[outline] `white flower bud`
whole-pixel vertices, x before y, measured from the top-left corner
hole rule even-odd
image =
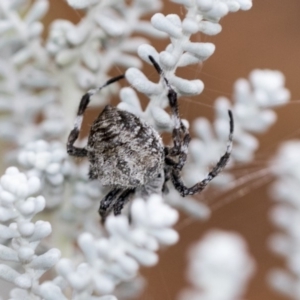
[[[219,23],[215,23],[208,21],[201,21],[199,25],[199,31],[200,31],[205,34],[210,35],[215,35],[221,32],[222,31],[222,27]]]
[[[257,149],[259,145],[258,141],[255,137],[248,134],[242,134],[244,135],[239,135],[236,139],[240,144],[242,146],[246,148],[246,149],[250,149],[252,151]],[[233,152],[236,153],[236,151]]]
[[[13,261],[17,262],[18,261],[18,257],[17,252],[9,247],[5,246],[0,244],[0,259],[6,261]]]
[[[43,31],[44,27],[44,25],[40,22],[35,22],[29,26],[28,30],[28,34],[30,38],[35,38],[40,36]]]
[[[179,234],[174,230],[170,228],[166,228],[162,230],[151,231],[151,232],[159,242],[160,244],[165,245],[172,245],[177,243],[179,239]]]
[[[18,257],[20,261],[22,264],[26,264],[30,262],[33,258],[35,254],[34,250],[31,248],[27,246],[21,246],[18,250]]]
[[[37,0],[31,5],[30,9],[26,15],[24,19],[25,22],[29,24],[34,22],[43,18],[44,14],[45,15],[49,8],[49,2],[46,0]]]
[[[132,86],[142,93],[147,94],[160,94],[162,87],[158,84],[156,84],[148,80],[142,72],[137,69],[133,68],[129,68],[126,72],[125,74],[128,81]]]
[[[125,87],[120,90],[120,95],[121,101],[122,101],[131,106],[135,109],[140,112],[142,112],[142,110],[141,105],[136,93],[133,89],[129,87]]]
[[[185,95],[187,96],[196,95],[200,94],[203,90],[204,89],[204,85],[202,81],[200,80],[189,80],[183,79],[175,76],[170,79],[170,82],[176,89],[181,95]]]
[[[196,0],[196,5],[198,6],[199,10],[203,11],[201,12],[206,12],[212,9],[213,8],[214,0]]]
[[[15,237],[19,237],[19,234],[16,229],[12,228],[12,226],[8,227],[4,225],[0,224],[0,239],[7,240]]]
[[[87,67],[89,69],[92,71],[96,72],[99,68],[100,61],[99,60],[99,54],[94,51],[90,50],[86,51],[85,55],[82,56],[82,59],[84,63]]]
[[[61,185],[64,181],[64,176],[60,173],[56,173],[58,174],[50,175],[49,173],[49,176],[47,178],[50,183],[55,186]]]
[[[155,48],[152,46],[147,44],[143,44],[139,46],[137,52],[138,50],[138,55],[145,61],[149,63],[151,63],[150,59],[149,61],[149,56],[151,56],[153,57],[155,61],[159,61],[159,55]]]
[[[77,272],[70,273],[67,278],[71,286],[75,289],[81,291],[85,289],[90,285],[92,277],[92,271],[88,265],[86,264],[80,264],[78,268]]]
[[[18,215],[16,211],[12,211],[11,209],[7,209],[2,207],[0,207],[0,221],[3,222],[7,222],[9,220],[14,219]]]
[[[218,21],[227,14],[228,14],[229,10],[227,4],[220,1],[216,2],[216,0],[213,5],[212,9],[207,12],[208,17],[211,19]]]
[[[182,67],[198,63],[201,61],[199,58],[187,52],[185,53],[183,53],[180,58],[177,65],[178,67]]]
[[[61,163],[61,159],[62,161],[65,157],[66,159],[66,151],[63,150],[65,149],[59,148],[61,149],[57,149],[53,150],[52,155],[52,162],[56,162]]]
[[[167,19],[172,23],[179,28],[183,27],[181,25],[181,21],[180,17],[176,14],[169,14],[166,16],[166,20]]]
[[[34,176],[30,177],[29,176],[28,182],[29,194],[33,194],[39,191],[41,186],[41,183],[39,178]]]
[[[84,233],[80,235],[78,239],[78,244],[81,249],[85,255],[88,261],[90,262],[96,259],[97,257],[97,255],[95,246],[94,242],[95,243],[93,236],[89,233]]]
[[[247,252],[246,245],[242,238],[235,234],[216,231],[207,234],[201,242],[192,249],[191,254],[191,261],[189,273],[189,278],[197,290],[199,290],[207,295],[211,299],[222,299],[224,294],[227,296],[227,299],[237,299],[241,297],[241,293],[249,278],[253,274],[254,268],[254,262]],[[222,286],[221,290],[216,288],[216,287]]]
[[[35,210],[35,204],[32,198],[28,198],[27,200],[22,203],[21,204],[18,208],[19,208],[20,213],[25,216],[27,216],[33,214],[34,214]]]
[[[157,126],[160,127],[168,128],[168,129],[172,127],[172,121],[170,115],[164,110],[157,106],[152,106],[151,109],[151,114]]]
[[[159,30],[165,32],[171,36],[172,37],[176,38],[180,38],[182,34],[181,30],[182,29],[175,25],[162,14],[160,13],[155,13],[151,19],[151,22],[154,27]]]
[[[5,202],[6,204],[11,203],[13,203],[16,199],[15,195],[14,195],[11,193],[4,190],[0,190],[0,199],[3,201],[3,205]]]
[[[166,51],[162,51],[159,55],[159,61],[160,63],[164,69],[173,69],[175,66],[177,62],[177,59],[170,53]]]
[[[71,260],[65,258],[61,258],[63,259],[60,259],[56,266],[56,269],[59,274],[65,277],[67,277],[69,274],[74,272],[73,264],[72,264]]]
[[[11,282],[13,283],[15,279],[19,276],[20,276],[20,274],[9,266],[8,265],[0,264],[0,278],[1,278],[9,282]]]
[[[29,47],[25,47],[20,50],[13,55],[12,60],[13,63],[18,66],[23,64],[27,62],[32,56],[32,49]]]
[[[185,18],[182,23],[182,27],[183,31],[188,33],[189,34],[194,34],[198,32],[199,28],[199,26],[197,22],[193,19],[189,18]]]
[[[97,3],[98,2],[100,1],[98,0],[67,0],[67,2],[69,5],[75,9],[83,9],[87,8],[92,5]]]
[[[51,225],[49,222],[41,221],[37,221],[35,224],[34,228],[34,232],[30,238],[30,242],[33,242],[41,240],[51,234],[52,230]]]
[[[24,237],[28,237],[32,235],[34,233],[35,225],[33,223],[25,221],[21,221],[19,222],[18,223],[18,230],[20,234]]]
[[[29,274],[23,274],[19,276],[14,280],[14,284],[20,288],[24,289],[28,289],[30,288],[32,284],[32,280]]]
[[[94,277],[94,281],[95,289],[98,293],[103,294],[107,294],[113,292],[114,288],[115,290],[115,285],[112,279],[107,276],[105,276],[101,274],[96,274]]]
[[[43,196],[39,196],[35,198],[34,197],[35,209],[35,213],[37,213],[43,211],[45,207],[46,203],[45,198]]]
[[[157,264],[158,260],[158,255],[155,253],[154,252],[143,249],[134,248],[130,248],[129,250],[128,248],[128,254],[129,254],[135,258],[138,262],[144,266],[153,266]]]
[[[138,224],[144,224],[144,222],[147,222],[147,214],[145,205],[145,201],[144,201],[141,199],[135,199],[132,204],[131,210],[132,220]]]
[[[0,34],[2,35],[8,31],[14,26],[12,22],[9,20],[1,20],[0,23]]]
[[[114,19],[110,16],[103,14],[99,14],[96,19],[96,20],[103,30],[109,35],[113,37],[118,37],[124,34],[127,27],[123,22],[121,19]]]
[[[213,54],[215,50],[215,45],[211,43],[202,43],[188,42],[183,45],[183,49],[198,57],[203,61]]]
[[[19,172],[18,168],[14,167],[10,167],[6,169],[5,174],[10,175],[15,175],[19,174]]]
[[[67,299],[64,295],[59,287],[55,285],[51,282],[45,282],[39,286],[38,291],[39,289],[38,293],[42,296],[43,299],[48,300],[67,300]]]
[[[61,253],[58,249],[54,248],[52,248],[45,253],[41,255],[34,258],[29,264],[30,267],[34,269],[47,270],[54,266],[58,261],[61,255]]]
[[[128,219],[124,216],[121,216],[117,218],[108,218],[106,222],[105,226],[108,232],[113,235],[120,235],[126,237],[128,236],[129,232],[130,232],[129,227]]]
[[[64,67],[72,63],[78,59],[79,55],[79,54],[76,49],[65,49],[61,51],[56,55],[55,60],[58,65],[62,67]]]
[[[59,163],[50,163],[47,167],[45,171],[49,174],[51,175],[55,175],[56,174],[60,171],[60,167],[61,167]]]
[[[148,250],[154,251],[158,251],[159,247],[159,244],[157,240],[154,236],[148,235],[153,233],[147,230],[146,232],[142,227],[143,225],[147,227],[148,227],[149,223],[148,221],[145,221],[144,224],[139,224],[138,225],[136,221],[136,227],[132,233],[131,231],[131,239],[132,243],[140,247],[143,247]],[[140,225],[142,225],[140,229],[138,226]]]
[[[249,10],[252,6],[252,0],[238,0],[240,7],[241,10]]]
[[[70,25],[70,27],[67,31],[66,34],[66,38],[72,45],[77,46],[83,43],[84,41],[88,36],[89,35],[92,28],[90,25],[91,24],[84,23],[80,23],[78,26]],[[89,55],[84,55],[83,58],[85,61],[85,57]]]
[[[227,3],[227,4],[229,12],[237,12],[240,8],[240,6],[238,2],[234,1],[230,1],[228,2]]]

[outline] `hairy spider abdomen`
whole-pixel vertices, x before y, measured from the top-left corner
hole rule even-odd
[[[89,176],[93,179],[99,179],[103,185],[131,188],[139,186],[145,185],[159,174],[163,168],[164,162],[164,147],[160,136],[154,128],[127,111],[123,111],[111,106],[107,105],[94,122],[91,128],[86,149],[88,158],[90,162]]]

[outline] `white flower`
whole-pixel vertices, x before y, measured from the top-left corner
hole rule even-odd
[[[78,245],[83,253],[85,262],[80,263],[76,268],[71,261],[63,258],[57,265],[57,271],[79,295],[87,295],[94,292],[105,294],[112,292],[118,283],[129,280],[137,276],[139,265],[151,266],[157,263],[158,259],[156,252],[161,244],[172,245],[178,241],[178,233],[171,228],[178,219],[178,212],[163,203],[162,198],[157,195],[152,195],[147,201],[140,199],[134,199],[131,210],[132,224],[130,225],[126,216],[109,216],[106,221],[105,226],[109,234],[108,238],[95,239],[90,233],[84,233],[79,236]]]
[[[36,253],[36,249],[43,239],[49,236],[52,230],[49,222],[41,221],[32,222],[31,219],[39,212],[45,208],[45,200],[42,196],[32,197],[40,188],[40,183],[39,178],[33,176],[28,177],[24,174],[19,172],[16,167],[9,167],[0,180],[0,258],[2,262],[0,265],[0,277],[5,280],[14,284],[18,288],[11,290],[11,295],[12,299],[18,299],[22,295],[30,298],[34,295],[39,295],[44,299],[55,299],[45,295],[50,294],[45,285],[39,285],[39,280],[42,275],[56,264],[60,257],[60,251],[55,248],[50,249],[39,254]],[[52,296],[56,295],[57,299],[65,299],[60,289],[52,284],[53,289]],[[8,262],[13,262],[19,267],[15,270]]]
[[[246,285],[254,270],[254,261],[249,256],[244,240],[237,234],[218,231],[211,231],[197,244],[193,247],[190,253],[190,265],[188,275],[189,280],[193,284],[194,288],[190,290],[187,290],[182,293],[181,299],[188,300],[196,299],[201,300],[226,300],[239,299],[242,295]]]

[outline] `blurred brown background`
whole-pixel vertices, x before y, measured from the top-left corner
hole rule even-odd
[[[213,117],[213,102],[217,96],[223,95],[230,97],[234,81],[240,77],[247,77],[250,71],[255,68],[279,69],[286,75],[286,86],[290,89],[294,103],[278,109],[278,122],[264,135],[260,137],[261,146],[257,154],[257,166],[263,168],[275,152],[280,143],[290,138],[300,138],[300,123],[299,119],[300,111],[299,101],[300,89],[299,51],[300,47],[300,0],[253,0],[253,7],[250,11],[234,13],[227,16],[222,20],[223,31],[219,35],[212,37],[201,35],[194,37],[198,41],[210,41],[216,45],[216,53],[204,63],[203,67],[185,69],[184,77],[193,78],[199,78],[205,82],[205,90],[200,96],[188,99],[181,98],[181,112],[183,117],[191,121],[198,116]],[[220,207],[214,211],[210,220],[205,223],[190,221],[187,216],[183,216],[177,227],[180,233],[180,242],[176,245],[160,252],[160,262],[156,267],[142,270],[148,281],[148,285],[140,300],[168,300],[175,299],[180,289],[188,285],[184,277],[187,265],[186,253],[189,246],[194,242],[199,240],[207,230],[218,228],[219,229],[236,231],[243,235],[247,241],[250,251],[257,263],[257,269],[255,275],[250,284],[245,298],[249,300],[282,300],[287,299],[276,293],[269,288],[266,282],[266,274],[271,268],[285,265],[283,261],[268,250],[267,240],[271,233],[277,230],[270,223],[268,213],[273,204],[268,195],[268,186],[262,182],[261,188],[249,183],[246,189],[229,192],[226,197],[217,197],[217,203]],[[46,22],[59,18],[68,18],[75,22],[79,22],[81,14],[69,8],[63,0],[51,0],[51,13]],[[177,13],[183,18],[185,9],[164,0],[165,7],[163,13]],[[203,195],[207,199],[214,198],[214,192],[210,189]],[[163,49],[162,42],[153,42],[159,51]],[[251,173],[252,169],[246,166],[243,171]]]

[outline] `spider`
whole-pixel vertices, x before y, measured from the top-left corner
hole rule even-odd
[[[67,151],[69,155],[79,157],[87,157],[89,161],[89,179],[99,179],[103,186],[109,186],[111,191],[100,201],[99,213],[103,223],[111,211],[116,215],[120,214],[124,206],[134,194],[141,197],[146,198],[153,193],[167,192],[166,182],[171,180],[175,188],[183,197],[197,193],[202,191],[212,179],[220,173],[227,163],[231,153],[234,127],[232,113],[229,109],[229,137],[226,152],[203,180],[190,187],[185,186],[181,177],[181,171],[185,164],[187,158],[188,146],[191,139],[188,131],[179,116],[177,95],[159,65],[152,56],[148,56],[150,60],[162,79],[167,88],[167,95],[174,125],[172,133],[173,147],[165,146],[158,132],[151,126],[132,113],[107,105],[92,124],[86,146],[82,148],[75,147],[74,144],[79,135],[84,113],[92,96],[103,88],[125,77],[121,75],[109,80],[103,85],[86,93],[82,96],[74,126],[69,135],[67,143]]]

